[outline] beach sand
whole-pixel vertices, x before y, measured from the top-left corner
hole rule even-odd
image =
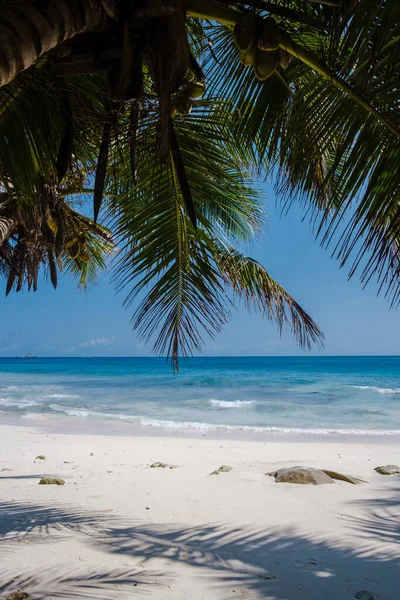
[[[135,598],[213,600],[231,599],[284,600],[342,600],[354,598],[357,592],[368,591],[378,600],[394,600],[400,597],[400,475],[383,477],[373,470],[377,465],[400,464],[400,442],[399,438],[319,439],[308,441],[278,436],[260,439],[233,437],[149,435],[125,423],[108,435],[92,423],[79,430],[70,423],[62,426],[43,421],[28,421],[1,425],[0,472],[0,598],[19,588],[38,598]],[[360,477],[369,482],[357,486],[342,482],[320,486],[278,484],[266,473],[292,464],[332,469]],[[64,478],[65,486],[37,485],[42,475]],[[211,477],[210,473],[223,464],[232,466],[232,471]],[[157,460],[178,468],[149,468]]]

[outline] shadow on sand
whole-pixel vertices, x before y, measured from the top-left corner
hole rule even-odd
[[[395,600],[400,592],[399,550],[400,532],[400,482],[396,481],[389,498],[361,503],[363,516],[358,519],[344,516],[348,538],[319,538],[300,529],[274,529],[234,528],[218,525],[192,527],[127,521],[123,518],[62,505],[43,506],[19,503],[0,503],[0,558],[10,551],[16,552],[25,545],[36,545],[39,553],[42,544],[54,544],[69,536],[79,536],[80,542],[97,551],[106,567],[92,568],[61,565],[35,571],[22,564],[19,572],[0,571],[0,596],[4,597],[18,587],[27,591],[35,598],[79,598],[116,599],[142,593],[151,595],[157,591],[157,598],[190,598],[190,592],[184,595],[179,585],[183,565],[190,567],[190,576],[210,592],[210,597],[282,600],[344,600],[353,598],[357,590],[370,590],[378,600]],[[381,550],[377,550],[377,541],[381,542]]]

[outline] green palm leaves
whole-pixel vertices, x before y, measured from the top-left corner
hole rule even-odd
[[[298,198],[311,214],[323,244],[334,244],[334,253],[344,265],[350,260],[350,275],[359,270],[363,284],[375,277],[395,306],[400,299],[399,151],[400,5],[395,2],[364,0],[350,3],[267,0],[221,2],[216,0],[174,0],[164,3],[130,3],[116,11],[116,3],[99,1],[92,15],[81,11],[75,32],[66,5],[64,13],[69,23],[58,21],[47,31],[38,28],[37,13],[33,11],[30,32],[37,31],[53,49],[33,66],[25,71],[26,60],[36,60],[28,38],[19,37],[17,58],[7,53],[7,64],[0,64],[0,79],[8,84],[0,88],[0,263],[7,290],[36,287],[39,270],[44,268],[55,286],[60,269],[73,272],[84,286],[113,253],[117,288],[127,290],[126,306],[135,301],[133,323],[145,340],[153,340],[157,352],[171,355],[176,368],[179,357],[201,348],[205,335],[215,335],[227,321],[234,298],[241,299],[277,324],[290,329],[301,346],[320,343],[324,337],[308,315],[270,276],[263,266],[244,255],[245,248],[263,228],[263,209],[257,179],[274,175],[277,193],[286,205]],[[16,49],[12,33],[19,30],[15,11],[0,6],[0,18],[10,26],[2,43]],[[92,190],[94,221],[104,219],[108,229],[90,220],[87,190]],[[49,2],[48,23],[55,14]]]
[[[201,350],[205,334],[213,336],[220,330],[230,315],[232,290],[239,300],[246,290],[246,283],[227,278],[227,269],[220,256],[225,244],[242,243],[251,239],[263,224],[259,193],[251,186],[250,174],[240,164],[241,153],[232,134],[233,122],[229,112],[209,101],[199,101],[190,116],[175,122],[176,134],[197,217],[197,229],[193,224],[188,213],[172,160],[167,164],[158,164],[154,156],[156,152],[157,122],[150,116],[142,121],[138,134],[138,181],[135,187],[129,187],[130,170],[124,167],[128,157],[115,152],[115,185],[127,188],[109,201],[109,218],[114,219],[120,250],[116,274],[118,290],[130,289],[125,301],[126,306],[137,303],[132,323],[144,340],[155,339],[155,351],[171,356],[177,369],[179,356],[188,356],[193,349]],[[306,346],[312,341],[322,341],[322,334],[304,311],[290,312],[295,303],[268,275],[260,271],[258,282],[254,279],[253,288],[258,291],[260,301],[257,307],[280,326],[291,326],[300,345]]]

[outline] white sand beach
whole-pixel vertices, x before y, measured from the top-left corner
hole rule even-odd
[[[135,598],[213,600],[231,599],[280,600],[344,600],[354,598],[359,591],[369,592],[377,600],[394,600],[400,596],[400,475],[382,477],[373,470],[377,465],[400,464],[400,442],[398,438],[325,439],[306,442],[277,436],[268,439],[191,437],[137,434],[129,424],[122,424],[120,434],[106,435],[87,424],[85,432],[75,430],[70,424],[59,428],[46,421],[27,421],[23,424],[1,424],[0,484],[1,598],[18,588],[37,598]],[[294,464],[332,469],[363,478],[369,482],[354,486],[344,482],[319,486],[276,483],[266,472]],[[64,478],[64,486],[37,485],[42,475]],[[209,474],[224,463],[233,470],[213,477]],[[157,460],[177,468],[149,468]],[[45,460],[35,459],[44,454]]]

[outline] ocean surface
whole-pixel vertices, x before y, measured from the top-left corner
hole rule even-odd
[[[122,420],[149,426],[173,429],[232,429],[312,434],[339,433],[357,435],[400,435],[400,357],[263,357],[207,358],[193,358],[182,366],[179,375],[174,375],[164,359],[152,358],[76,358],[0,359],[0,416],[5,413],[18,414],[28,418],[39,414],[74,417],[80,419]]]

